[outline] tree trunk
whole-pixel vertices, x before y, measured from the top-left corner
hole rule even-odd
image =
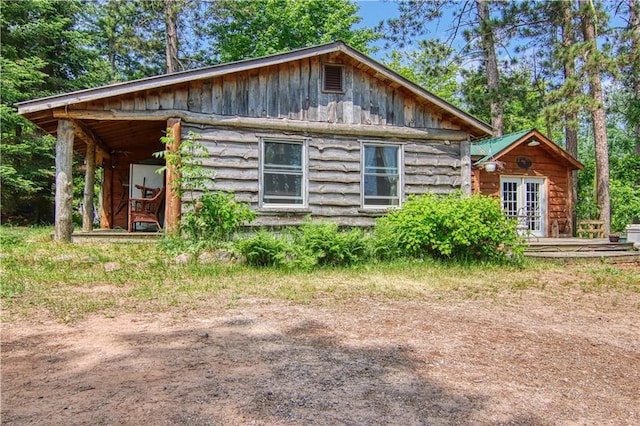
[[[504,126],[503,109],[500,101],[499,84],[499,77],[495,47],[495,42],[492,25],[490,21],[489,4],[486,0],[476,0],[477,12],[478,13],[481,42],[486,66],[487,82],[489,94],[491,99],[490,103],[491,123],[496,137],[503,135]]]
[[[562,9],[562,44],[564,52],[564,76],[565,84],[576,79],[576,74],[575,57],[569,53],[572,47],[575,43],[573,21],[572,2],[559,2]],[[566,144],[566,151],[578,160],[578,143],[577,120],[577,114],[572,103],[567,103],[569,110],[565,112],[564,120]],[[571,206],[569,211],[571,223],[571,234],[576,228],[576,220],[575,207],[577,204],[577,187],[578,181],[577,170],[571,171]],[[572,97],[577,95],[575,88],[568,96]]]
[[[600,212],[600,218],[604,223],[604,231],[607,236],[610,232],[610,211],[608,147],[606,128],[606,113],[604,107],[604,99],[601,81],[601,73],[596,36],[596,17],[591,0],[579,0],[584,39],[588,46],[585,68],[589,79],[589,89],[593,102],[591,108],[594,134],[596,162],[596,194],[597,202]]]
[[[58,120],[55,163],[56,167],[55,196],[55,223],[54,240],[61,242],[70,242],[73,230],[72,213],[73,190],[72,167],[74,135],[74,129],[71,120]]]
[[[164,0],[164,9],[166,32],[166,74],[177,72],[179,67],[178,56],[177,14],[175,0]]]
[[[632,65],[631,72],[632,84],[632,88],[636,104],[635,107],[640,109],[640,5],[637,0],[629,0],[630,17],[629,21],[629,25],[631,41],[631,51],[629,60]],[[635,138],[635,148],[636,154],[640,155],[640,118],[636,118],[638,120],[635,124],[634,132]]]

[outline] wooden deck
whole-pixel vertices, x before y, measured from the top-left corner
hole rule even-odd
[[[599,259],[603,261],[614,263],[638,263],[640,266],[640,251],[634,251],[632,243],[612,243],[607,239],[558,238],[531,238],[528,242],[525,251],[525,256],[535,258],[562,260],[581,259]]]
[[[90,232],[74,231],[72,235],[72,242],[77,243],[113,242],[133,243],[152,242],[159,240],[164,234],[161,232],[127,232],[127,230],[121,229],[97,229]]]

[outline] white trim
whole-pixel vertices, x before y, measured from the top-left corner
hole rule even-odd
[[[527,202],[526,183],[535,183],[539,184],[538,200],[539,206],[538,212],[540,229],[529,229],[528,232],[537,237],[545,237],[547,232],[548,212],[548,199],[547,195],[548,191],[548,181],[547,177],[541,176],[520,176],[516,175],[513,176],[505,175],[500,176],[500,199],[502,204],[504,204],[504,194],[503,187],[505,182],[516,183],[516,212],[528,209]]]
[[[401,208],[404,196],[404,145],[406,144],[396,142],[378,141],[360,140],[361,160],[361,175],[360,184],[361,188],[360,192],[361,202],[361,209],[369,211],[372,210],[387,210]],[[367,205],[365,202],[365,174],[366,167],[365,163],[366,159],[365,154],[365,148],[369,146],[390,147],[394,147],[398,149],[397,157],[398,169],[398,184],[397,193],[398,205]],[[397,197],[386,197],[390,199],[394,199]]]
[[[259,174],[258,178],[259,194],[259,202],[258,204],[260,209],[277,211],[280,210],[303,210],[308,209],[308,146],[309,138],[290,138],[268,137],[259,137]],[[265,143],[269,142],[290,144],[295,145],[300,145],[302,150],[301,156],[302,166],[301,192],[302,200],[302,204],[270,203],[264,203],[264,180],[265,170],[264,166],[265,154]]]

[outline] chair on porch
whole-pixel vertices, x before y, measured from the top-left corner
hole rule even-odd
[[[165,188],[154,188],[147,198],[129,198],[129,210],[128,231],[132,233],[135,229],[135,223],[154,223],[157,227],[159,232],[162,228],[159,216],[164,200]]]

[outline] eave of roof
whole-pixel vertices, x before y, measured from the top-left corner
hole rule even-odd
[[[581,169],[585,166],[565,150],[556,144],[537,130],[535,129],[529,129],[509,134],[500,137],[482,140],[471,144],[471,157],[481,157],[475,161],[473,165],[478,165],[491,160],[497,160],[520,144],[530,139],[535,139],[542,144],[569,163],[576,169]]]
[[[155,89],[202,79],[210,78],[234,72],[239,72],[340,51],[355,60],[365,64],[376,72],[403,87],[419,97],[463,121],[475,130],[475,134],[491,135],[493,130],[490,125],[476,118],[410,81],[369,57],[340,41],[294,50],[288,52],[212,66],[204,68],[145,78],[62,94],[21,102],[16,104],[19,114],[26,114],[58,108],[78,103],[94,101],[103,98],[129,94],[140,91]]]

